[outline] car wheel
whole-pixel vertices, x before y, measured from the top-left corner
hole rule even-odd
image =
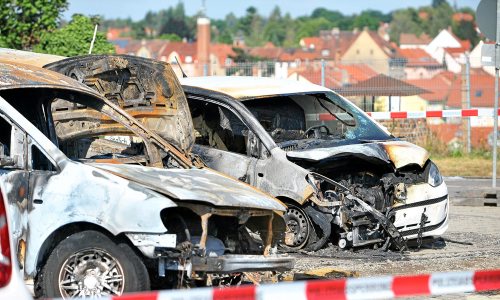
[[[104,234],[96,231],[83,231],[72,235],[65,239],[57,245],[48,258],[38,278],[36,286],[41,297],[61,297],[66,299],[76,297],[96,297],[110,295],[120,295],[126,292],[142,291],[150,288],[149,276],[145,265],[126,243],[116,243]]]
[[[293,237],[286,245],[286,247],[296,250],[304,248],[308,243],[311,235],[315,235],[314,233],[314,229],[311,224],[310,220],[306,213],[300,208],[296,206],[292,205],[287,205],[287,210],[283,217],[289,230],[291,230]]]

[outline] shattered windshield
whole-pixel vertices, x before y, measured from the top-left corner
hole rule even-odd
[[[391,138],[390,134],[382,127],[349,101],[332,92],[301,94],[261,98],[244,102],[277,144],[287,144],[292,141],[325,141],[338,142],[343,141],[386,140]]]

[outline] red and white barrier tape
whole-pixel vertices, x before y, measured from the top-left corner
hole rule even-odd
[[[325,280],[286,282],[256,286],[251,285],[231,288],[202,288],[187,290],[175,290],[144,293],[130,294],[119,297],[109,297],[104,299],[115,300],[231,300],[272,300],[277,299],[300,300],[346,299],[350,300],[369,299],[389,299],[401,297],[438,295],[500,290],[500,270],[481,271],[436,273],[428,275],[392,276],[365,278],[350,278],[342,280]]]
[[[438,118],[457,117],[461,118],[468,117],[493,117],[494,109],[490,108],[483,109],[468,109],[446,110],[420,111],[398,112],[368,112],[366,113],[376,120],[401,119],[408,119],[431,118]],[[335,117],[328,113],[324,113],[320,114],[307,114],[307,119],[311,121],[326,121],[335,120]],[[499,113],[500,115],[500,108]]]

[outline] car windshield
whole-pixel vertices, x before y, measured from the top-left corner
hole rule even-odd
[[[262,98],[243,102],[256,117],[262,125],[270,134],[276,143],[281,145],[291,141],[312,140],[310,141],[348,142],[385,140],[393,138],[386,129],[372,119],[352,103],[333,92],[320,92],[322,93],[300,94]]]

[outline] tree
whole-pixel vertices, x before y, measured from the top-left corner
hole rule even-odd
[[[386,22],[388,19],[384,14],[379,11],[371,10],[364,10],[366,11],[362,11],[360,15],[356,16],[354,20],[353,26],[360,29],[367,27],[371,30],[377,30],[381,22]]]
[[[466,20],[462,20],[458,22],[454,22],[452,26],[453,33],[459,38],[463,40],[468,40],[470,41],[472,45],[476,45],[479,41],[479,38],[474,22],[464,21]]]
[[[287,34],[287,29],[284,25],[284,21],[281,15],[281,11],[277,5],[272,12],[264,29],[264,40],[272,42],[275,45],[282,46]]]
[[[28,50],[40,40],[41,35],[47,31],[53,30],[57,28],[61,14],[66,9],[68,4],[66,0],[2,0],[0,8],[0,45],[11,48]]]
[[[160,39],[167,40],[173,42],[178,42],[183,40],[177,35],[173,33],[169,33],[171,34],[163,34],[158,37]]]
[[[318,36],[321,29],[322,30],[327,30],[332,28],[332,24],[327,20],[326,19],[321,17],[321,18],[312,19],[306,20],[302,22],[298,25],[297,34],[296,38],[300,40],[301,38],[311,36]]]
[[[436,8],[442,5],[448,5],[449,7],[449,2],[448,4],[447,0],[432,0],[432,7],[435,8]]]
[[[93,37],[94,27],[97,20],[81,15],[75,14],[70,22],[66,26],[51,33],[45,32],[40,39],[40,43],[33,48],[35,52],[47,53],[65,56],[74,56],[88,54],[91,42]],[[101,32],[97,32],[97,33],[92,52],[94,54],[109,54],[114,53],[114,47],[111,43],[107,42],[105,34]]]
[[[392,41],[399,43],[399,38],[402,33],[412,33],[418,36],[423,32],[423,30],[418,17],[418,13],[415,9],[411,8],[410,9],[398,10],[393,13],[393,19],[390,25],[390,37]]]
[[[445,29],[452,25],[453,8],[445,1],[438,6],[434,8],[427,23],[429,27],[428,33],[433,37],[437,35],[442,29]]]

